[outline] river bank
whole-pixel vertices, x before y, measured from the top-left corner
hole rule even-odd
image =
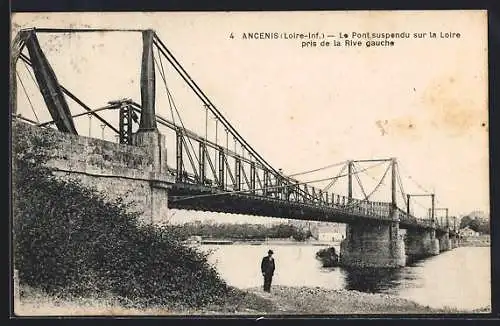
[[[409,300],[389,295],[383,294],[365,293],[357,291],[347,290],[334,290],[317,287],[300,287],[274,286],[271,294],[263,292],[259,287],[246,290],[268,299],[278,308],[272,313],[294,314],[323,314],[342,315],[346,314],[350,315],[355,314],[442,314],[465,313],[453,308],[447,308],[437,309],[421,305]],[[480,309],[484,312],[489,312],[489,308]]]
[[[489,235],[479,235],[481,236],[469,237],[460,239],[459,244],[460,247],[490,247],[491,245],[491,239]]]
[[[193,245],[244,245],[267,246],[301,246],[308,245],[324,247],[333,246],[340,247],[340,241],[332,242],[313,240],[298,241],[291,239],[268,239],[264,240],[244,239],[240,239],[220,238],[214,239],[210,238],[196,241],[191,240],[185,241],[186,244]]]
[[[253,288],[242,290],[235,289],[233,294],[224,305],[209,307],[202,309],[190,309],[182,307],[170,307],[130,308],[118,303],[116,299],[111,297],[98,299],[84,298],[69,300],[45,296],[41,292],[30,289],[15,306],[16,314],[24,316],[33,316],[50,315],[54,316],[111,315],[232,315],[285,315],[318,314],[338,315],[351,314],[415,314],[472,313],[489,312],[488,308],[471,311],[460,311],[456,309],[436,309],[421,305],[408,300],[389,295],[364,293],[356,291],[340,290],[332,290],[316,287],[301,287],[273,286],[271,293],[264,293],[261,288]]]

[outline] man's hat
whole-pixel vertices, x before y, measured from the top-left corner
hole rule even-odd
[[[269,249],[268,254],[273,254],[273,252],[274,251],[270,250]]]

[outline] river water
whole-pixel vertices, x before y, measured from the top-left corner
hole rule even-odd
[[[243,289],[262,285],[262,278],[260,270],[260,261],[269,248],[273,248],[276,265],[276,271],[273,280],[273,285],[322,287],[332,289],[345,289],[376,293],[387,293],[411,300],[420,304],[437,308],[447,307],[468,310],[490,307],[490,247],[460,247],[433,257],[413,263],[411,266],[393,270],[367,270],[349,271],[340,267],[324,268],[315,258],[316,251],[326,247],[309,245],[257,245],[235,244],[232,245],[201,245],[201,250],[211,250],[209,259],[216,267],[222,277],[229,284]],[[339,253],[339,246],[335,248]]]

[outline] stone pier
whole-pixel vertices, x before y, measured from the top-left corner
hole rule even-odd
[[[447,251],[451,249],[451,243],[450,239],[449,234],[448,232],[443,232],[445,233],[441,233],[438,237],[439,241],[439,248],[440,252]]]
[[[410,260],[416,260],[439,254],[439,241],[435,235],[435,230],[431,229],[424,230],[420,230],[408,229],[404,240],[405,244],[405,249],[406,255],[408,255]]]
[[[373,223],[366,223],[366,222],[346,225],[346,238],[342,241],[340,251],[340,261],[343,266],[356,267],[400,267],[405,266],[405,251],[404,242],[399,233],[399,222],[386,222],[378,221]]]
[[[149,178],[152,182],[156,181],[163,182],[167,181],[165,177],[167,170],[167,152],[165,144],[165,136],[156,131],[140,131],[132,135],[132,145],[140,147],[144,147],[152,159],[152,164]],[[151,204],[149,208],[150,210],[151,221],[154,225],[165,221],[168,213],[168,192],[162,189],[155,188],[151,188]]]
[[[165,136],[161,134],[157,131],[140,131],[132,135],[132,145],[141,147],[145,147],[149,154],[152,159],[152,172],[157,173],[167,173],[167,161],[166,157],[167,153],[165,142]]]
[[[155,131],[140,132],[133,135],[132,144],[119,144],[99,139],[80,136],[65,133],[49,128],[40,128],[25,123],[14,121],[12,125],[13,143],[23,141],[28,143],[31,148],[38,149],[36,139],[48,140],[52,145],[46,148],[49,159],[47,164],[56,176],[63,178],[77,178],[85,185],[105,194],[108,200],[114,200],[121,197],[125,202],[133,204],[129,209],[140,214],[140,221],[146,223],[159,223],[168,221],[168,185],[175,183],[175,176],[167,173],[165,140],[164,136]]]

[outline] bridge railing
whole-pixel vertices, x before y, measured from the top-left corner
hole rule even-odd
[[[390,204],[382,202],[378,202],[363,200],[352,198],[347,205],[342,208],[349,212],[362,215],[364,215],[373,217],[377,217],[382,219],[386,219],[390,218]]]
[[[312,196],[298,196],[298,202],[310,204],[317,206],[326,206],[341,210],[353,214],[357,214],[386,219],[390,217],[390,204],[383,202],[379,202],[364,200],[353,198],[350,199],[345,196],[332,193],[324,193],[320,195],[314,195],[315,190],[306,188],[301,190],[308,194],[312,194]]]
[[[429,219],[423,218],[418,218],[413,215],[408,215],[406,211],[403,210],[398,207],[397,212],[399,220],[406,223],[410,223],[415,225],[419,225],[427,227],[431,227],[433,222]]]
[[[275,181],[267,183],[270,190],[266,192],[261,191],[251,192],[244,191],[239,193],[250,194],[253,196],[269,198],[285,202],[289,202],[305,204],[320,207],[330,207],[351,214],[362,215],[379,218],[386,220],[391,218],[391,203],[364,200],[353,198],[349,199],[348,197],[339,194],[323,192],[319,189],[311,187],[305,184],[295,184],[285,187],[278,185],[280,184]],[[433,222],[430,219],[418,218],[412,215],[408,215],[404,210],[397,208],[396,214],[400,221],[422,226],[431,227]],[[184,172],[183,177],[184,182],[191,183],[197,183],[196,176],[190,173]],[[218,184],[207,178],[204,185],[210,188],[218,188]],[[225,190],[238,192],[233,186],[228,185]],[[175,169],[170,169],[170,173],[175,173]],[[436,226],[443,227],[440,221]]]
[[[249,195],[269,198],[282,201],[299,203],[317,206],[326,206],[356,214],[361,214],[386,219],[390,217],[390,205],[386,203],[356,199],[341,195],[327,192],[284,175],[270,168],[250,153],[245,154],[234,151],[219,143],[207,139],[186,128],[156,114],[157,123],[166,128],[165,132],[172,133],[175,143],[173,147],[173,155],[167,156],[175,158],[175,162],[171,162],[169,172],[175,175],[176,182],[194,184],[222,191],[237,192]],[[123,110],[132,110],[140,112],[140,105],[132,101],[129,106],[125,106]]]
[[[175,173],[177,183],[197,184],[205,187],[214,188],[221,191],[230,191],[280,200],[319,206],[327,206],[351,212],[367,214],[382,218],[387,218],[389,214],[387,204],[354,199],[349,200],[346,196],[327,192],[284,175],[268,167],[252,155],[242,155],[215,142],[208,140],[185,128],[157,115],[158,123],[173,132],[175,138],[174,155],[168,156],[177,158],[170,170]],[[135,110],[139,110],[139,106],[133,103]]]
[[[169,156],[177,158],[169,172],[175,174],[176,182],[181,183],[195,184],[217,190],[273,199],[285,202],[291,202],[322,207],[329,207],[349,213],[384,219],[390,219],[391,203],[370,201],[352,198],[350,199],[346,196],[327,192],[284,175],[270,168],[250,154],[246,156],[200,136],[195,133],[164,118],[157,116],[157,122],[174,132],[175,138],[174,155]],[[417,223],[424,223],[413,217],[408,217],[405,212],[400,210],[398,213],[401,220],[411,220]]]
[[[435,223],[436,227],[443,229],[448,228],[450,227],[450,223],[449,219],[448,219],[444,216],[438,216],[440,217],[435,217]]]

